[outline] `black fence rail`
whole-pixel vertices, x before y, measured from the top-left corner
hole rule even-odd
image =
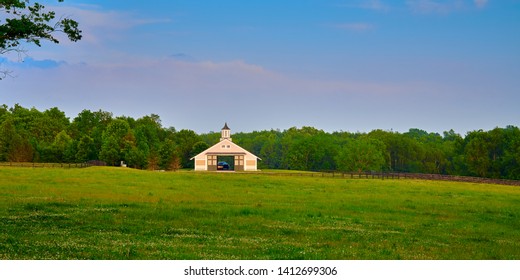
[[[360,173],[348,172],[329,171],[313,172],[297,172],[293,171],[289,172],[274,172],[268,171],[266,172],[239,172],[242,173],[261,174],[265,175],[282,176],[307,177],[325,177],[340,178],[365,179],[363,178],[370,179],[399,179],[399,173],[387,173],[365,172]]]
[[[520,180],[514,180],[498,179],[478,177],[462,176],[435,174],[406,173],[401,173],[401,177],[406,178],[414,179],[433,180],[451,181],[464,182],[478,183],[495,184],[507,185],[520,186]]]
[[[520,186],[520,180],[513,180],[497,179],[477,177],[434,174],[409,173],[389,172],[345,172],[333,171],[311,172],[272,172],[269,171],[265,172],[253,172],[253,174],[260,174],[276,176],[315,177],[320,177],[354,179],[378,179],[382,180],[389,179],[409,179],[430,180],[449,181],[462,182],[479,183],[492,184],[507,185]]]
[[[92,166],[90,163],[42,163],[22,162],[0,162],[0,166],[19,167],[41,168],[84,168]]]

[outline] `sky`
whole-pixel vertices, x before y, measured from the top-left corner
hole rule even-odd
[[[116,116],[140,117],[152,114],[160,115],[164,127],[193,130],[199,133],[219,131],[226,121],[234,133],[311,126],[328,131],[368,132],[377,129],[407,132],[411,127],[439,133],[452,129],[463,135],[469,131],[520,124],[520,0],[410,0],[396,1],[374,0],[311,0],[215,1],[171,0],[127,1],[67,0],[61,4],[56,1],[39,1],[48,8],[78,21],[84,38],[78,43],[69,42],[60,35],[60,44],[44,43],[41,48],[26,45],[26,55],[8,54],[0,57],[0,69],[10,69],[13,76],[0,81],[0,104],[24,106],[41,110],[56,107],[65,112],[71,120],[84,109],[110,111]]]

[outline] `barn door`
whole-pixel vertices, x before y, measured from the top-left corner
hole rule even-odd
[[[216,171],[217,169],[217,156],[215,155],[208,155],[207,158],[207,170],[210,171]]]
[[[238,171],[244,171],[244,155],[235,155],[235,170]]]

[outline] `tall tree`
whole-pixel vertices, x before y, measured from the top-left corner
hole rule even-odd
[[[170,139],[166,139],[165,141],[159,150],[159,167],[165,170],[170,170],[175,171],[181,168],[181,159],[179,151],[177,145]],[[205,144],[204,142],[200,142]]]
[[[128,136],[130,132],[130,127],[126,120],[120,119],[116,119],[111,122],[103,133],[102,137],[103,141],[99,155],[100,159],[106,162],[110,165],[117,165],[118,162],[124,159],[125,147],[128,147],[128,142],[130,137],[132,136]]]
[[[174,134],[174,141],[178,146],[178,150],[180,154],[181,158],[181,166],[188,168],[193,168],[194,164],[193,161],[190,161],[190,158],[194,156],[193,151],[193,147],[197,142],[201,141],[200,137],[193,131],[184,129]]]
[[[97,159],[97,152],[96,152],[93,139],[87,135],[83,135],[78,142],[77,147],[76,155],[75,156],[76,162],[84,162]]]
[[[142,145],[144,141],[149,149],[156,152],[159,148],[161,143],[163,131],[160,118],[157,114],[152,114],[149,116],[145,116],[136,120],[135,125],[134,131],[136,131],[136,135],[139,134],[138,140]]]
[[[258,155],[263,159],[259,164],[259,167],[264,167],[278,169],[276,168],[281,168],[281,163],[282,153],[280,141],[281,133],[277,131],[272,130],[265,136],[263,144]]]
[[[490,173],[492,163],[492,159],[490,157],[490,152],[491,152],[493,143],[491,143],[489,134],[481,130],[471,132],[466,136],[465,157],[466,162],[470,175],[482,177],[487,177]]]
[[[502,178],[513,179],[520,179],[520,128],[513,126],[509,126],[503,129],[504,137],[504,150],[503,155],[501,159],[501,165],[500,169]]]
[[[360,173],[364,171],[381,171],[385,163],[384,152],[384,144],[378,140],[367,138],[363,139],[352,139],[340,149],[336,157],[337,165],[339,170],[343,171],[356,172]]]
[[[20,132],[16,129],[14,118],[10,117],[6,119],[0,125],[0,161],[21,162],[29,162],[33,161],[34,151],[28,139],[26,131],[21,130]]]
[[[71,137],[64,130],[57,134],[54,141],[51,146],[51,150],[53,155],[53,160],[48,162],[57,162],[61,163],[66,162],[73,162],[75,159],[76,150],[74,146],[74,143]]]
[[[89,137],[92,141],[91,144],[89,140],[85,139],[84,141],[89,141],[88,156],[88,160],[98,159],[98,155],[101,150],[103,142],[103,133],[106,129],[113,119],[112,113],[100,110],[92,113],[90,110],[83,110],[73,120],[68,129],[69,133],[72,138],[80,141],[85,136]],[[79,142],[78,144],[78,150],[79,148]]]

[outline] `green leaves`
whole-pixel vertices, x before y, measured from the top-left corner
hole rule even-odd
[[[360,172],[372,170],[376,171],[380,171],[385,163],[385,159],[383,153],[384,149],[384,144],[380,141],[373,139],[353,139],[342,147],[336,157],[337,165],[338,163],[338,169],[342,171],[353,172]]]
[[[63,31],[68,37],[71,41],[75,42],[81,39],[82,37],[81,32],[79,29],[79,24],[75,21],[71,19],[66,18],[61,20],[62,28],[63,26]]]
[[[55,32],[64,32],[70,40],[75,42],[82,38],[81,31],[77,22],[69,18],[65,18],[55,21],[56,15],[55,11],[46,11],[44,6],[38,3],[34,3],[33,5],[29,5],[29,1],[11,0],[0,0],[0,12],[7,13],[5,23],[0,24],[0,54],[12,51],[21,51],[18,49],[24,41],[30,44],[41,46],[41,41],[46,40],[55,43],[59,43],[59,41],[54,35]]]

